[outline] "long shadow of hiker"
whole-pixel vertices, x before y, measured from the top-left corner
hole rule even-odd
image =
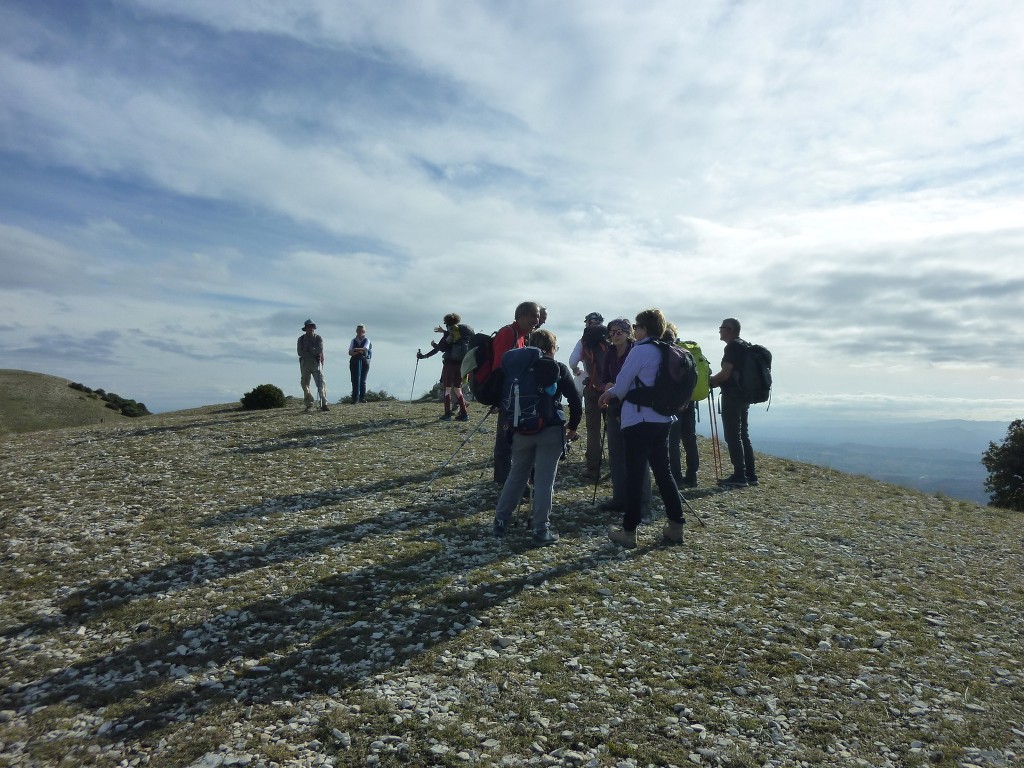
[[[513,578],[472,586],[464,581],[467,561],[476,566],[495,563],[513,553],[507,547],[495,547],[478,527],[450,522],[431,528],[433,547],[423,538],[432,522],[410,523],[407,530],[419,539],[413,554],[389,560],[383,551],[377,562],[326,577],[286,597],[255,601],[234,609],[215,611],[184,626],[171,625],[167,630],[14,689],[7,689],[0,698],[4,706],[17,709],[74,700],[76,706],[94,710],[119,701],[118,724],[140,735],[195,717],[224,700],[258,703],[356,685],[367,678],[461,635],[481,614],[516,595],[527,586],[556,579],[619,558],[613,551],[597,550],[576,559],[547,565]],[[422,509],[406,508],[395,512],[396,519]],[[112,729],[107,738],[125,729]]]

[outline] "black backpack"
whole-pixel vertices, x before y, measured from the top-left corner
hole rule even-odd
[[[639,405],[652,407],[659,414],[669,416],[678,414],[690,401],[697,383],[697,368],[691,353],[684,348],[659,340],[651,342],[657,347],[661,355],[661,361],[653,385],[644,387],[637,376],[635,380],[636,387],[625,394],[625,400]]]
[[[471,326],[460,323],[453,328],[450,334],[450,347],[448,353],[448,357],[451,362],[462,362],[469,350],[471,341],[475,334]]]
[[[502,357],[500,369],[503,386],[501,406],[510,430],[524,434],[537,434],[547,426],[564,423],[564,413],[556,396],[560,371],[558,362],[545,356],[539,348],[527,346],[507,351]]]
[[[499,404],[501,397],[501,378],[500,367],[495,369],[490,364],[493,354],[493,342],[498,332],[487,334],[482,332],[473,334],[469,339],[467,350],[462,360],[461,373],[463,377],[468,376],[470,390],[475,400],[483,405],[494,406]],[[478,379],[477,373],[481,368],[489,370],[489,375],[483,379]]]
[[[744,348],[744,357],[742,367],[736,381],[737,385],[736,392],[740,400],[747,404],[756,404],[768,401],[771,395],[772,381],[771,367],[772,363],[772,353],[762,345],[742,341]]]

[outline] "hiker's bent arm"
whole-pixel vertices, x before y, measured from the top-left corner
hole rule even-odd
[[[713,388],[730,379],[733,371],[733,367],[732,363],[723,363],[720,371],[709,378],[709,385]]]

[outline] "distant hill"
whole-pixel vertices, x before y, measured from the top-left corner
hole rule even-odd
[[[864,419],[856,422],[836,420],[796,418],[788,415],[784,418],[765,418],[755,423],[752,438],[756,450],[772,455],[815,464],[854,474],[860,474],[927,493],[937,493],[986,505],[990,497],[983,487],[988,474],[980,459],[991,442],[1000,442],[1005,435],[1007,423],[994,421],[940,420],[923,422],[889,421]]]
[[[20,370],[0,369],[0,434],[29,432],[57,428],[89,425],[111,422],[122,422],[130,419],[112,408],[98,395],[75,390],[70,387],[71,381],[55,376]]]
[[[852,443],[830,444],[774,440],[762,440],[757,443],[757,449],[772,455],[833,468],[847,473],[864,475],[883,481],[929,493],[938,493],[984,505],[991,499],[983,487],[988,473],[981,461],[981,454],[942,448],[924,447],[890,447]]]

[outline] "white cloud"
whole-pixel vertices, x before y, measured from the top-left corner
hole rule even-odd
[[[0,291],[29,326],[41,322],[155,373],[164,365],[221,391],[253,386],[264,369],[291,381],[295,325],[315,314],[340,344],[357,318],[369,323],[380,344],[374,375],[405,392],[411,375],[410,355],[445,311],[457,310],[483,330],[508,322],[516,302],[533,297],[550,306],[555,331],[571,338],[587,310],[626,315],[656,304],[712,349],[720,317],[733,315],[776,350],[780,376],[794,396],[831,389],[938,396],[986,375],[993,393],[1008,396],[1019,382],[1020,343],[997,336],[1024,296],[1022,204],[1024,54],[1014,33],[1024,26],[1024,6],[1010,2],[877,4],[765,2],[514,3],[220,2],[136,0],[93,9],[97,22],[87,28],[25,0],[5,3],[0,41],[0,156],[11,178],[0,216]],[[230,328],[237,363],[208,372],[223,343],[214,328]],[[0,350],[18,350],[23,325],[0,325]],[[114,317],[131,314],[136,332],[127,335]],[[877,370],[898,370],[906,381],[878,380]],[[850,366],[862,348],[871,365]],[[949,371],[966,360],[971,376]]]

